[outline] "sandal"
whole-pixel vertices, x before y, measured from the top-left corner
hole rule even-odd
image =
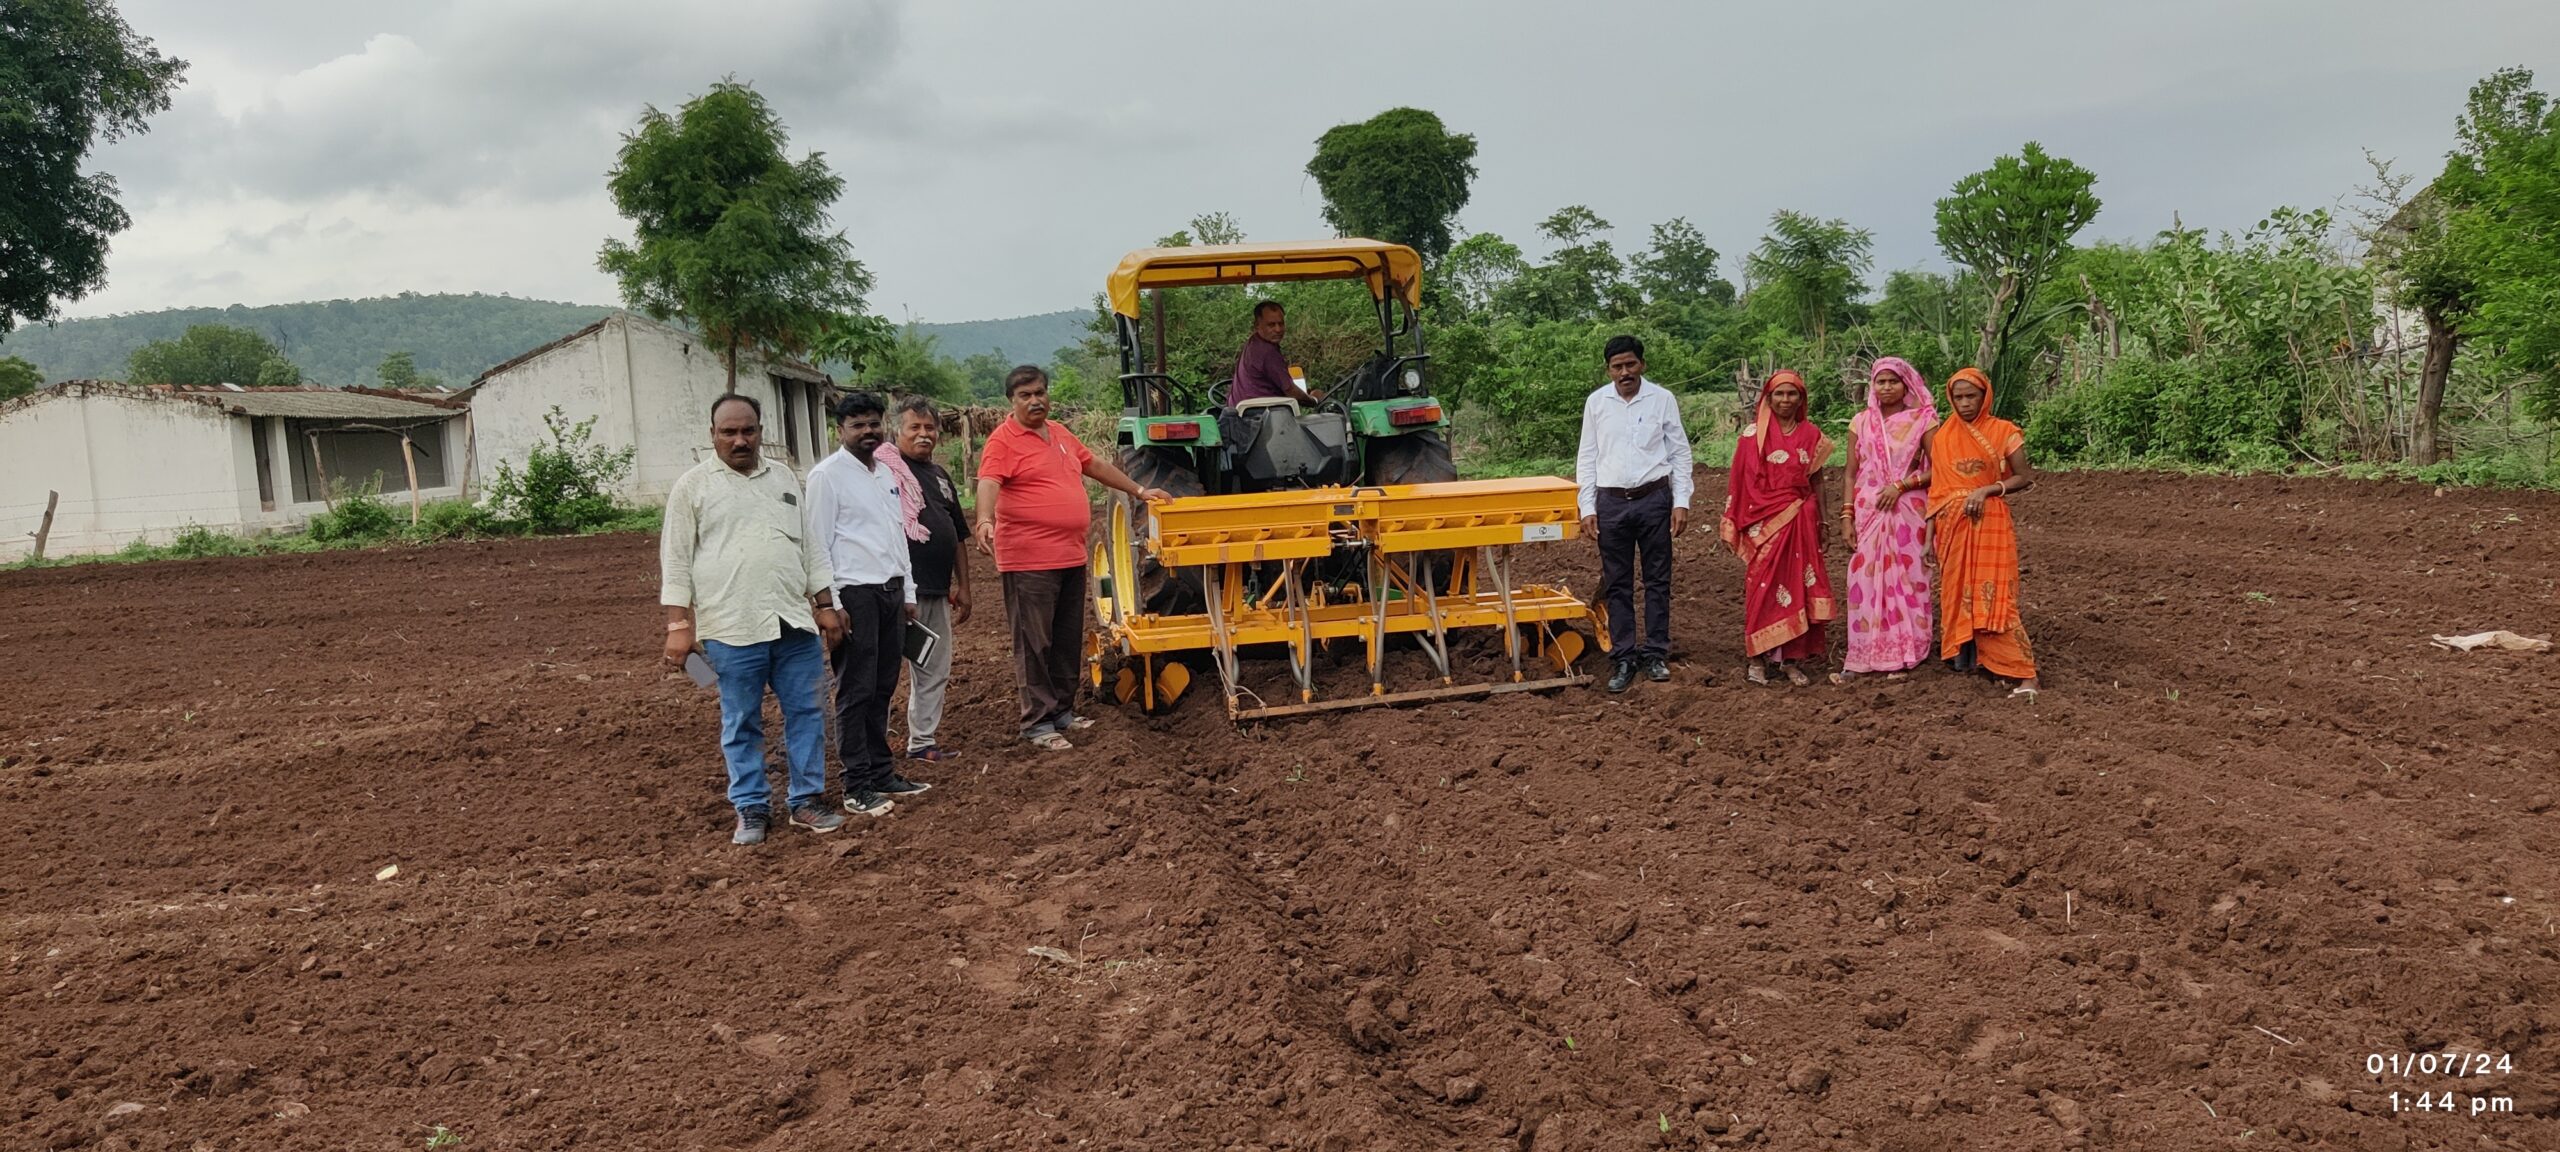
[[[1029,738],[1029,743],[1036,748],[1046,751],[1064,751],[1072,749],[1073,745],[1063,736],[1055,732],[1044,732]]]
[[[1795,665],[1784,665],[1783,670],[1790,683],[1795,686],[1809,686],[1810,680],[1802,670]]]
[[[1094,718],[1070,713],[1064,724],[1067,729],[1078,731],[1082,731],[1092,728],[1096,722]]]
[[[2013,689],[2009,697],[2015,699],[2022,698],[2030,702],[2036,700],[2039,694],[2039,689],[2022,685]]]
[[[1746,670],[1746,680],[1755,685],[1767,685],[1769,681],[1765,667],[1758,664],[1752,664]]]

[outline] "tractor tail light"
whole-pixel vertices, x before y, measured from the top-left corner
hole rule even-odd
[[[1195,440],[1200,437],[1200,424],[1196,421],[1181,421],[1179,422],[1159,422],[1148,425],[1149,438],[1156,441]]]
[[[1389,414],[1389,422],[1395,426],[1405,426],[1425,424],[1436,424],[1442,419],[1442,408],[1436,404],[1431,404],[1406,408],[1394,411]]]

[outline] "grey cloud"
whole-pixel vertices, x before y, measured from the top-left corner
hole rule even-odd
[[[2173,0],[2099,7],[2020,0],[1830,0],[1748,5],[1647,0],[1199,3],[1194,0],[740,0],[224,0],[122,0],[133,26],[199,65],[176,109],[101,159],[122,181],[137,221],[109,272],[117,307],[156,307],[232,290],[251,302],[429,285],[612,299],[592,260],[597,242],[620,227],[599,192],[617,145],[645,102],[668,108],[731,72],[773,98],[800,149],[824,150],[849,187],[835,215],[879,280],[875,306],[949,320],[1081,306],[1119,255],[1206,211],[1230,210],[1260,239],[1322,234],[1318,195],[1301,170],[1324,129],[1401,103],[1427,107],[1480,140],[1479,177],[1461,223],[1536,247],[1535,223],[1559,206],[1582,202],[1616,223],[1621,248],[1641,247],[1648,224],[1684,215],[1734,260],[1782,207],[1842,217],[1875,231],[1881,268],[1936,261],[1930,205],[1957,178],[2031,138],[2096,170],[2106,207],[2091,234],[2141,239],[2182,213],[2189,226],[2243,229],[2274,205],[2327,206],[2365,177],[2362,147],[2432,175],[2469,82],[2504,64],[2537,66],[2547,91],[2560,82],[2560,5],[2548,0],[2259,0]],[[219,252],[244,274],[230,286],[188,282],[182,268],[240,218],[270,224],[299,215],[310,233],[243,236]],[[371,234],[358,246],[320,236],[317,221],[347,219]]]

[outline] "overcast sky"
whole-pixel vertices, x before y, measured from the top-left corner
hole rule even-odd
[[[1781,207],[1840,217],[1873,231],[1882,268],[1937,262],[1930,207],[1953,181],[2030,138],[2096,171],[2105,208],[2087,236],[2145,238],[2170,223],[2243,229],[2274,205],[2331,206],[2366,179],[2365,148],[2426,177],[2438,170],[2467,86],[2501,65],[2535,67],[2545,90],[2560,88],[2560,0],[2153,0],[2105,5],[2001,0],[1686,2],[1266,2],[986,3],[963,0],[400,0],[123,0],[127,21],[192,66],[173,110],[98,160],[120,179],[135,226],[116,240],[107,288],[70,308],[71,315],[418,292],[481,291],[600,304],[617,296],[593,262],[601,241],[624,231],[602,188],[622,133],[646,103],[672,109],[725,74],[750,81],[778,107],[797,151],[821,150],[848,185],[834,216],[879,282],[871,303],[892,319],[967,320],[1084,306],[1116,258],[1208,211],[1231,211],[1256,240],[1323,236],[1318,192],[1302,170],[1321,131],[1401,104],[1426,107],[1479,141],[1478,176],[1461,224],[1539,249],[1534,224],[1560,205],[1583,203],[1614,224],[1621,250],[1642,248],[1650,223],[1685,215],[1735,264]]]

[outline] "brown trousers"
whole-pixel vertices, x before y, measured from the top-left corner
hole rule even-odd
[[[1046,732],[1062,732],[1072,713],[1082,655],[1087,572],[1082,565],[1067,568],[1001,573],[1001,583],[1019,686],[1021,735],[1028,740]]]

